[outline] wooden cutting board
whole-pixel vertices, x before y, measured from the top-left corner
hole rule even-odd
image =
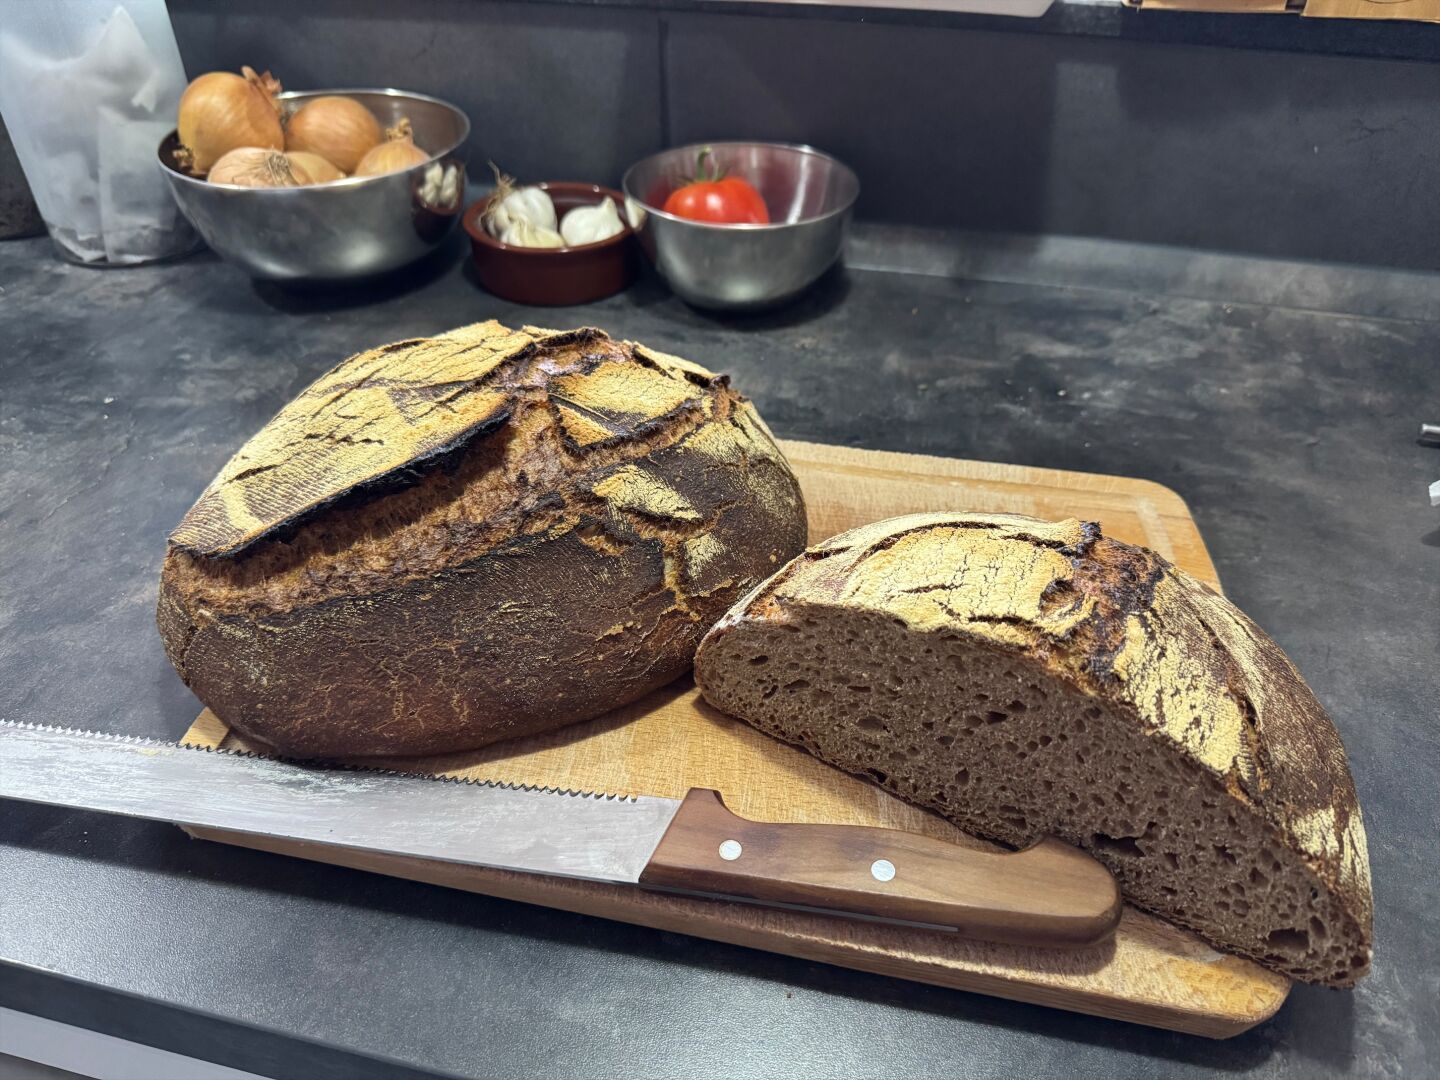
[[[1286,998],[1290,982],[1247,961],[1219,954],[1192,935],[1128,907],[1113,943],[1084,950],[1043,950],[963,941],[945,933],[589,883],[356,852],[342,852],[209,829],[193,829],[201,837],[713,939],[892,976],[1213,1037],[1231,1037],[1272,1016]],[[545,735],[445,757],[362,762],[516,784],[681,798],[691,787],[717,788],[735,812],[758,820],[844,823],[906,829],[981,848],[988,847],[943,820],[710,709],[686,680],[599,719]],[[800,478],[809,511],[811,542],[857,525],[905,513],[941,510],[1008,511],[1048,518],[1076,516],[1101,522],[1107,535],[1148,546],[1207,582],[1218,584],[1205,545],[1183,501],[1166,487],[1135,479],[788,442],[781,444]],[[243,748],[245,743],[207,710],[184,737],[190,744]]]

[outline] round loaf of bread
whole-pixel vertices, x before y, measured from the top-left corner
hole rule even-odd
[[[311,385],[236,454],[175,529],[161,577],[158,620],[167,653],[184,680],[213,712],[242,734],[289,756],[311,757],[437,753],[469,748],[594,717],[654,690],[687,671],[700,637],[734,600],[802,549],[807,525],[798,483],[755,410],[721,375],[590,329],[559,333],[488,322],[427,339],[400,342],[351,357]]]
[[[1353,984],[1370,966],[1372,900],[1364,826],[1341,740],[1325,712],[1277,644],[1225,598],[1148,550],[1106,539],[1095,524],[987,514],[930,514],[903,517],[852,530],[811,548],[740,602],[705,638],[696,657],[696,679],[709,703],[980,834],[1020,847],[1048,833],[1086,848],[1113,871],[1127,899],[1200,933],[1214,944],[1297,978],[1335,985]]]

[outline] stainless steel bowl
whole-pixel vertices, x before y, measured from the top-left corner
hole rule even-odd
[[[294,188],[261,189],[211,183],[184,173],[174,161],[178,138],[173,132],[158,148],[161,164],[183,214],[217,253],[259,278],[275,280],[337,280],[367,276],[400,267],[426,254],[440,243],[459,221],[464,198],[464,161],[456,155],[471,130],[467,116],[455,106],[431,97],[388,89],[356,89],[281,94],[287,110],[310,98],[333,94],[353,98],[371,109],[385,128],[405,117],[411,121],[415,143],[432,155],[426,162],[405,171]]]
[[[627,170],[622,183],[631,224],[643,247],[671,288],[686,301],[704,308],[753,309],[777,305],[797,295],[822,275],[841,255],[846,227],[860,187],[855,173],[841,162],[811,147],[776,143],[724,142],[673,148],[643,160]],[[708,144],[715,163],[722,169],[755,185],[765,200],[773,222],[767,225],[715,225],[679,218],[660,209],[668,195],[695,175],[698,154]]]

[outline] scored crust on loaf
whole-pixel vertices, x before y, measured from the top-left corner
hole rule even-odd
[[[199,555],[229,555],[276,528],[344,494],[444,452],[503,418],[507,395],[487,379],[495,369],[536,343],[534,333],[511,331],[492,321],[469,326],[432,338],[396,342],[352,356],[324,374],[287,405],[228,462],[171,534],[171,543]]]
[[[755,410],[721,375],[594,330],[511,332],[493,322],[363,353],[323,375],[237,453],[176,529],[162,575],[159,620],[168,653],[184,679],[221,718],[252,737],[298,757],[433,752],[468,748],[590,717],[629,702],[684,673],[700,636],[734,599],[803,548],[806,522],[797,482]]]
[[[739,602],[706,636],[696,656],[696,680],[710,703],[982,835],[1019,846],[1051,833],[1088,849],[1115,873],[1128,899],[1200,933],[1215,944],[1302,980],[1351,985],[1369,969],[1372,906],[1365,832],[1342,744],[1326,714],[1278,646],[1227,600],[1151,552],[1105,538],[1095,524],[1004,515],[928,514],[894,519],[847,532],[808,550]]]

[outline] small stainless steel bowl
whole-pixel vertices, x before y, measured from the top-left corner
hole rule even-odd
[[[774,306],[794,297],[820,277],[841,255],[845,231],[860,185],[854,172],[836,159],[811,147],[776,143],[721,142],[674,148],[644,159],[627,170],[622,182],[629,220],[646,253],[673,290],[692,305],[718,309],[753,309]],[[700,151],[709,146],[712,160],[723,171],[751,182],[764,198],[773,220],[769,225],[718,225],[687,220],[660,210],[669,194],[694,176]]]
[[[468,117],[455,106],[431,97],[389,89],[344,89],[281,94],[287,111],[310,98],[337,94],[366,104],[386,129],[405,117],[411,121],[415,143],[431,154],[426,162],[403,171],[371,177],[354,177],[319,185],[271,189],[214,184],[183,172],[174,160],[179,138],[173,132],[160,144],[159,158],[181,211],[217,253],[258,278],[284,281],[349,279],[373,275],[408,264],[434,249],[459,221],[464,200],[464,161],[456,154],[470,133]]]

